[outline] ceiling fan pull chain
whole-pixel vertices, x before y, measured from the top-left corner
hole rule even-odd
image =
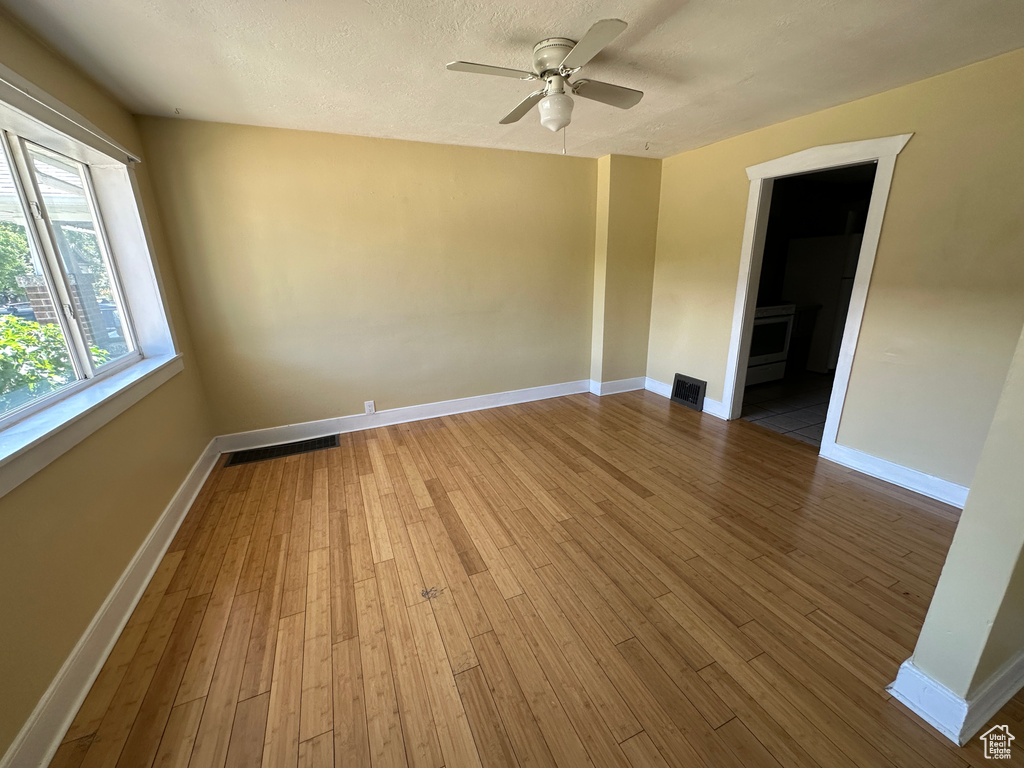
[[[566,127],[563,127],[562,131],[563,139],[563,145],[562,154],[565,155],[566,153]]]

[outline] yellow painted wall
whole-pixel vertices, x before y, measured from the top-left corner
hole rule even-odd
[[[145,149],[140,179],[186,370],[0,501],[0,678],[3,682],[0,752],[6,748],[211,435],[361,412],[364,399],[382,409],[581,379],[596,373],[604,382],[645,374],[668,383],[677,370],[709,379],[709,397],[721,398],[747,194],[746,166],[821,144],[916,132],[897,165],[839,442],[959,483],[970,484],[1024,318],[1023,210],[1024,52],[1018,52],[906,87],[760,130],[661,162],[630,158],[585,159],[152,118],[134,119],[104,92],[0,15],[0,60],[82,113],[132,150]],[[1016,633],[1018,617],[996,610],[1000,636]],[[192,361],[192,335],[203,380]],[[992,650],[986,664],[996,664],[1002,651]]]
[[[203,375],[219,433],[225,433],[360,413],[366,400],[374,399],[378,410],[588,378],[593,269],[596,163],[587,159],[145,117],[140,124],[179,268]]]
[[[592,299],[592,319],[590,380],[598,382],[603,381],[604,340],[605,322],[605,295],[607,288],[607,263],[608,259],[611,167],[612,156],[608,155],[598,159],[597,166],[596,202],[594,245],[594,269]]]
[[[647,376],[667,383],[678,370],[708,380],[708,398],[722,398],[748,188],[745,167],[814,146],[914,132],[913,138],[897,160],[838,443],[969,487],[1024,318],[1024,230],[1020,225],[1024,202],[1024,49],[910,85],[733,138],[664,160]]]
[[[0,756],[5,752],[105,598],[212,436],[202,393],[189,350],[188,331],[177,296],[173,271],[166,260],[159,218],[152,202],[144,162],[140,169],[140,182],[178,339],[186,355],[186,369],[35,476],[0,499],[0,649]],[[0,13],[0,61],[85,116],[118,141],[136,152],[142,147],[132,117],[118,103],[67,63],[29,36],[19,25]]]
[[[994,674],[1024,651],[1024,552],[1019,554],[998,611],[995,615],[991,632],[970,685],[968,697],[976,693]],[[1018,438],[1018,444],[1024,442]]]
[[[661,161],[612,154],[599,160],[598,211],[595,251],[594,323],[592,346],[600,346],[600,365],[592,365],[592,379],[605,382],[644,376],[646,372],[652,289],[654,271],[659,205]]]
[[[970,492],[913,655],[915,665],[962,697],[971,697],[1002,665],[1024,650],[1024,448],[1024,334],[1021,334]]]

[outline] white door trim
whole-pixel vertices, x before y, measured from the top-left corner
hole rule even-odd
[[[877,165],[862,244],[820,451],[821,455],[829,459],[835,453],[837,436],[865,306],[866,299],[896,159],[913,134],[816,147],[746,168],[750,184],[723,398],[724,410],[732,420],[740,416],[756,294],[756,283],[759,278],[774,178],[875,161]]]

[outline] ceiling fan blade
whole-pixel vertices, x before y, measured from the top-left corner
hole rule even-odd
[[[469,62],[461,61],[457,61],[446,64],[446,68],[451,71],[466,72],[478,74],[491,75],[513,78],[521,80],[533,80],[538,79],[537,75],[531,72]]]
[[[570,70],[576,69],[586,64],[604,48],[626,29],[627,23],[618,19],[607,19],[595,22],[581,40],[577,43],[561,63],[560,68]]]
[[[530,111],[545,95],[545,90],[541,89],[529,95],[521,102],[509,113],[499,121],[499,124],[510,124],[518,121]]]
[[[581,79],[572,84],[572,90],[575,95],[623,109],[628,109],[636,105],[643,98],[643,92],[625,87],[593,80]]]

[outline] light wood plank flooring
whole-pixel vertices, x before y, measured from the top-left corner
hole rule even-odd
[[[979,742],[957,750],[883,692],[912,648],[957,521],[956,510],[819,460],[812,448],[745,422],[723,423],[644,392],[600,398],[581,395],[344,435],[339,449],[214,471],[188,515],[51,763],[62,768],[300,766],[454,768],[466,766],[947,766],[985,765]],[[995,719],[1024,738],[1024,698],[1018,696]]]

